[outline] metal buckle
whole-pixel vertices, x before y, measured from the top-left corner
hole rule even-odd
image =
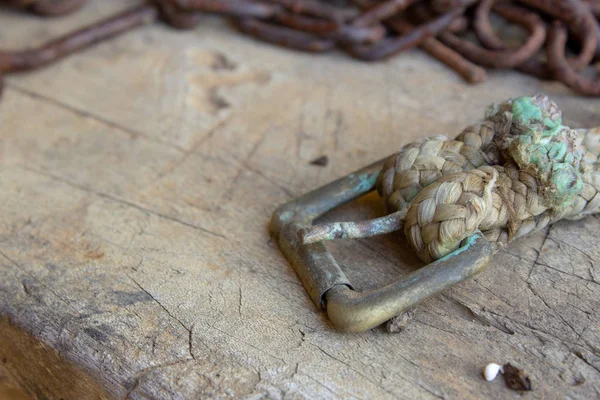
[[[297,273],[310,297],[319,308],[325,309],[329,318],[337,328],[344,331],[361,332],[375,327],[411,308],[423,300],[471,277],[484,270],[490,262],[495,249],[492,243],[488,242],[480,232],[465,240],[462,247],[445,257],[415,271],[398,281],[374,290],[362,292],[355,291],[352,285],[323,243],[301,245],[298,235],[298,230],[312,225],[314,219],[343,204],[374,190],[376,180],[382,168],[384,159],[295,199],[278,208],[273,214],[271,228],[273,235],[277,238],[280,248]]]

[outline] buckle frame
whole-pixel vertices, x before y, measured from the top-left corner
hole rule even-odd
[[[273,214],[271,222],[271,230],[277,241],[282,252],[295,270],[308,294],[318,308],[326,310],[328,316],[335,327],[343,331],[362,332],[375,327],[411,308],[423,300],[474,276],[485,269],[491,260],[495,251],[495,246],[484,238],[481,231],[466,239],[461,247],[452,253],[411,273],[397,281],[374,290],[359,292],[354,290],[352,285],[323,243],[317,243],[302,245],[298,236],[298,230],[312,225],[313,220],[342,205],[374,190],[376,180],[383,167],[384,159],[301,196],[279,207]]]

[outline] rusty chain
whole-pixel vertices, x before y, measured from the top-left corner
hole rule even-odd
[[[0,51],[0,91],[2,87],[2,74],[35,69],[136,27],[160,20],[178,29],[192,29],[200,23],[203,14],[219,14],[229,17],[238,30],[257,39],[303,51],[324,52],[339,48],[356,58],[368,61],[384,59],[418,46],[455,71],[470,83],[485,81],[486,69],[513,68],[541,79],[556,79],[578,93],[593,96],[600,95],[600,84],[580,74],[600,53],[600,27],[597,19],[600,15],[600,4],[593,0],[521,0],[507,1],[485,0],[222,0],[153,0],[50,41],[36,48],[18,51]],[[47,17],[69,14],[84,5],[85,0],[0,0],[0,5],[15,7],[34,14]],[[510,47],[492,30],[490,14],[495,14],[509,23],[519,25],[529,33],[527,37],[519,47]],[[464,36],[471,29],[478,41],[467,40]],[[567,52],[569,45],[574,46],[574,52]]]

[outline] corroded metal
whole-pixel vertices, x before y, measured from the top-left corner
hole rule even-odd
[[[598,159],[597,154],[588,159],[591,165],[582,164],[583,154],[591,150],[584,148],[578,132],[562,124],[561,111],[546,95],[515,98],[489,107],[484,122],[468,128],[453,141],[441,135],[412,142],[388,158],[338,180],[285,205],[275,212],[272,225],[282,250],[297,272],[315,304],[326,309],[331,320],[340,330],[361,331],[374,327],[411,308],[424,299],[459,283],[483,270],[500,247],[517,238],[544,228],[549,224],[582,212],[588,205],[597,212],[596,195],[599,191],[593,165]],[[403,229],[408,242],[422,259],[430,264],[389,285],[368,292],[357,292],[322,243],[326,240],[369,237]],[[313,225],[313,219],[376,188],[388,207],[389,215],[359,222],[337,222]]]
[[[305,245],[300,244],[298,232],[304,228],[311,226],[314,219],[339,206],[374,190],[377,177],[383,166],[383,160],[371,165],[287,203],[274,212],[271,223],[272,234],[277,238],[280,248],[299,276],[307,292],[317,307],[325,309],[329,318],[338,329],[346,331],[359,332],[370,329],[413,307],[423,300],[473,276],[486,268],[496,248],[478,233],[466,240],[463,246],[451,254],[412,273],[396,282],[378,289],[364,292],[355,291],[351,283],[323,244],[319,242]]]
[[[147,0],[134,9],[70,33],[37,48],[18,51],[0,51],[0,94],[3,74],[38,68],[108,38],[158,19],[177,29],[193,29],[200,23],[204,14],[216,14],[228,17],[239,31],[260,40],[298,50],[315,53],[328,52],[338,48],[361,60],[372,61],[384,59],[418,46],[455,71],[471,84],[486,80],[486,68],[512,68],[539,78],[559,80],[579,94],[599,96],[598,84],[578,73],[600,55],[600,7],[588,0],[514,0],[499,4],[494,0],[344,0],[333,2],[322,0]],[[0,5],[5,4],[42,16],[65,15],[81,7],[86,0],[0,0]],[[490,21],[490,13],[499,15],[507,21],[524,27],[531,34],[519,48],[510,48],[493,30]],[[547,36],[547,24],[561,20],[565,25],[564,33],[556,26]],[[481,45],[462,37],[472,29]],[[565,55],[566,45],[577,44],[574,56]],[[136,18],[143,14],[153,15],[144,19]],[[545,51],[547,57],[540,57],[540,50]],[[571,36],[567,42],[567,28]],[[144,9],[144,13],[135,12]]]
[[[396,282],[378,289],[366,292],[357,292],[348,287],[339,285],[331,288],[326,294],[326,307],[328,316],[337,328],[345,331],[360,332],[365,331],[379,325],[413,307],[427,298],[443,291],[483,271],[488,265],[494,255],[494,246],[484,238],[480,232],[467,239],[462,247],[445,257],[419,269]]]
[[[321,242],[308,245],[301,245],[298,233],[300,229],[312,225],[312,221],[327,212],[339,206],[373,190],[375,183],[384,161],[374,164],[300,197],[280,207],[273,215],[271,222],[271,232],[277,237],[281,249],[296,271],[313,302],[319,307],[324,306],[324,294],[335,285],[352,286],[340,268],[326,248]]]

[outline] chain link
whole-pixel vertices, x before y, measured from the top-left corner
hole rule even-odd
[[[159,19],[178,29],[191,29],[199,24],[203,14],[218,14],[230,18],[239,31],[260,40],[304,51],[320,53],[338,48],[361,60],[372,61],[388,58],[408,49],[419,46],[472,83],[482,82],[487,76],[484,68],[514,68],[542,79],[557,79],[575,91],[587,95],[600,95],[600,85],[578,73],[600,54],[598,17],[600,9],[593,0],[517,0],[496,5],[496,0],[223,0],[153,0],[32,49],[21,51],[0,51],[0,74],[35,69],[108,38]],[[57,16],[75,12],[86,0],[0,0],[0,4],[19,8],[41,16]],[[530,35],[519,48],[509,48],[492,30],[489,20],[492,13],[524,28]],[[576,56],[565,56],[567,29],[574,35],[579,48]],[[479,43],[461,37],[471,26]],[[545,49],[547,62],[537,55]],[[464,13],[471,7],[475,12]]]

